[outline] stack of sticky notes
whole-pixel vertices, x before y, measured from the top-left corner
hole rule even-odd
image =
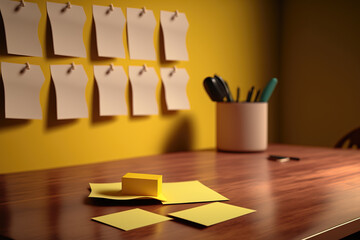
[[[122,194],[127,195],[152,196],[157,197],[161,195],[162,191],[162,175],[149,174],[131,173],[126,173],[122,178]]]
[[[166,183],[162,183],[162,175],[134,173],[127,173],[122,178],[122,183],[90,183],[91,191],[89,197],[119,200],[144,199],[150,198],[159,200],[164,204],[178,204],[185,203],[206,202],[223,201],[228,199],[204,185],[198,181],[193,181]],[[212,203],[206,205],[168,214],[171,217],[184,219],[204,226],[208,226],[256,211],[249,209],[222,203]],[[134,209],[92,218],[93,220],[125,230],[125,231],[169,220],[171,220],[171,218],[153,213],[140,209]]]

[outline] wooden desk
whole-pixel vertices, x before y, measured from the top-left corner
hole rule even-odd
[[[240,154],[211,151],[204,151],[168,154],[73,167],[49,170],[0,175],[0,236],[18,239],[182,239],[300,239],[312,236],[316,239],[336,239],[360,230],[360,151],[284,145],[270,145],[268,151],[261,153]],[[257,212],[234,219],[206,228],[174,221],[165,222],[127,232],[89,220],[93,217],[139,207],[163,215],[175,211],[202,205],[205,203],[174,205],[162,205],[152,201],[121,202],[94,200],[88,198],[88,182],[118,182],[126,172],[133,172],[162,174],[165,182],[199,180],[206,185],[230,199],[227,203],[257,210]],[[266,160],[269,154],[287,155],[302,157],[301,161],[293,161],[282,163]],[[319,235],[315,234],[344,223],[349,223]]]

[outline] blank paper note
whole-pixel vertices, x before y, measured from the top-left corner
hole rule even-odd
[[[142,227],[170,220],[172,220],[171,218],[167,217],[147,211],[137,208],[129,210],[120,212],[92,218],[94,220],[126,231],[131,230]]]
[[[4,23],[7,51],[10,54],[14,54],[30,56],[35,56],[42,57],[42,50],[38,34],[38,27],[41,16],[41,13],[37,4],[35,3],[25,2],[23,7],[19,1],[13,1],[3,0],[0,4],[1,13]]]
[[[85,95],[85,90],[88,79],[84,69],[82,65],[74,65],[74,69],[70,64],[68,65],[51,65],[50,67],[53,83],[54,81],[56,95],[57,119],[64,119],[87,118],[88,116],[88,110]]]
[[[84,45],[83,36],[83,28],[86,20],[86,16],[83,7],[70,4],[71,5],[63,4],[59,3],[47,2],[47,11],[50,21],[52,33],[53,42],[54,50],[55,55],[71,56],[76,57],[86,57],[86,50]]]
[[[183,181],[185,182],[180,182],[162,183],[162,195],[156,197],[154,196],[129,196],[122,193],[122,183],[90,183],[91,192],[89,197],[96,198],[100,198],[117,200],[121,200],[144,199],[149,198],[156,199],[162,201],[162,204],[171,204],[194,203],[200,202],[223,201],[230,200],[213,190],[204,185],[198,181]]]
[[[128,112],[126,103],[125,94],[127,82],[127,76],[122,66],[94,66],[94,76],[98,87],[99,93],[99,97],[100,115],[104,116],[127,115]]]
[[[163,194],[161,194],[157,196],[152,196],[132,195],[128,195],[123,193],[122,190],[122,185],[121,181],[116,183],[90,183],[91,192],[88,197],[93,198],[99,198],[117,200],[124,200],[145,199],[154,199],[162,201],[166,200]]]
[[[240,207],[228,204],[216,202],[198,207],[188,209],[181,211],[167,214],[171,216],[189,221],[206,226],[210,226],[222,222],[251,213],[256,211],[254,210]]]
[[[130,59],[149,60],[156,60],[156,55],[154,45],[154,32],[156,24],[156,21],[152,10],[141,9],[133,8],[127,8],[127,24],[128,40]]]
[[[1,65],[1,71],[4,85],[5,105],[5,118],[22,119],[42,119],[42,111],[40,103],[40,91],[45,79],[40,66],[36,65],[29,65],[28,69],[25,64],[18,64],[2,62]]]
[[[104,6],[99,6],[93,5],[93,17],[95,25],[96,33],[96,37],[98,56],[104,57],[125,58],[125,53],[123,39],[123,32],[125,25],[125,17],[123,13],[121,8],[116,7]]]
[[[187,85],[189,78],[187,71],[183,68],[161,68],[160,71],[162,80],[164,85],[165,93],[165,98],[168,111],[169,110],[179,110],[190,109],[190,106],[186,90]]]
[[[188,53],[186,45],[186,37],[189,26],[185,13],[174,12],[162,11],[160,13],[160,21],[163,33],[164,40],[165,56],[166,60],[185,60],[185,61],[189,60]]]
[[[183,182],[163,183],[163,193],[166,200],[161,203],[166,204],[173,204],[192,203],[200,202],[223,201],[230,200],[213,190],[198,181],[185,181]]]
[[[155,68],[147,67],[145,70],[143,66],[129,66],[129,76],[131,84],[132,92],[132,103],[133,115],[137,116],[144,115],[154,115],[158,114],[158,107],[156,97],[156,89],[159,79],[154,69]]]

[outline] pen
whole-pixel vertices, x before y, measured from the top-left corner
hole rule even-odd
[[[254,86],[252,86],[248,93],[247,100],[247,102],[250,102],[251,100],[252,95],[254,90]]]
[[[257,102],[260,95],[261,89],[259,89],[256,94],[255,97],[254,102]]]
[[[264,89],[262,93],[260,98],[260,102],[268,102],[268,101],[270,98],[276,86],[278,81],[277,78],[272,78],[268,83]]]
[[[237,87],[237,93],[236,102],[239,102],[240,94],[240,87]]]
[[[270,155],[269,158],[272,159],[278,159],[289,158],[291,160],[300,161],[300,158],[296,157],[281,156],[277,155]]]
[[[226,90],[228,94],[228,102],[234,102],[232,94],[228,85],[226,81],[224,81],[224,85],[225,83]]]

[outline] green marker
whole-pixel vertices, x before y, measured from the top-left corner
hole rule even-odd
[[[270,98],[276,86],[278,81],[277,78],[272,78],[268,83],[264,89],[261,95],[259,102],[268,102],[268,101]]]

